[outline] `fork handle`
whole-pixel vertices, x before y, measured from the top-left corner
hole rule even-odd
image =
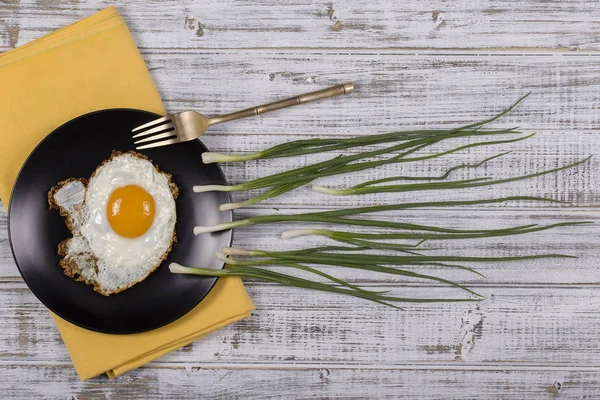
[[[223,122],[249,117],[289,107],[339,95],[351,93],[354,89],[353,83],[350,82],[320,90],[307,93],[283,100],[254,107],[228,114],[211,118],[209,120],[209,126]]]

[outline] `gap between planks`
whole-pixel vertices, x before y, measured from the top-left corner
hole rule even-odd
[[[581,289],[600,288],[600,282],[587,284],[577,283],[545,283],[537,284],[533,283],[529,284],[517,283],[467,283],[470,289],[480,288],[484,289],[486,288],[529,289],[550,289],[554,288],[567,289]],[[433,289],[438,288],[447,289],[448,285],[430,283],[426,282],[377,282],[356,280],[352,280],[351,283],[365,288],[370,287],[376,288],[381,287],[408,288],[418,288],[425,287]],[[0,288],[0,290],[5,289],[16,289],[25,290],[29,288],[19,276],[13,277],[4,277],[0,278],[0,285],[20,284],[19,287]],[[268,282],[248,281],[244,280],[244,285],[248,288],[252,288],[259,289],[263,287],[282,286],[280,284]]]
[[[424,370],[443,371],[553,371],[600,372],[600,366],[579,367],[567,364],[551,363],[546,362],[542,364],[529,363],[525,364],[517,363],[464,363],[456,364],[423,362],[391,365],[383,365],[352,363],[337,364],[333,363],[307,363],[284,361],[277,363],[247,363],[206,363],[200,364],[187,362],[165,363],[158,361],[154,361],[138,368],[145,369],[175,369],[198,370],[297,370],[305,371],[325,369],[336,370],[380,370],[403,371]],[[31,366],[52,367],[73,369],[71,362],[14,361],[0,361],[0,366],[5,367]]]
[[[261,48],[222,48],[217,50],[210,48],[166,48],[138,47],[139,51],[143,54],[187,54],[200,53],[209,55],[213,54],[217,55],[231,53],[239,54],[241,52],[267,54],[327,55],[366,55],[389,56],[466,56],[494,57],[517,56],[525,57],[529,56],[564,57],[600,57],[600,50],[572,51],[566,49],[536,48],[514,48],[502,49],[498,48],[480,49],[466,49],[426,48],[310,48],[303,47]],[[4,51],[11,49],[7,47]]]
[[[507,54],[512,55],[540,55],[540,53],[550,53],[547,55],[600,55],[600,50],[573,50],[569,48],[529,47],[523,47],[501,48],[497,47],[465,49],[457,48],[413,47],[391,47],[379,48],[357,47],[249,47],[243,47],[239,48],[225,47],[217,49],[200,47],[194,48],[185,48],[171,47],[167,48],[155,47],[143,47],[141,46],[137,48],[143,52],[167,52],[174,51],[187,52],[198,51],[215,53],[219,53],[225,51],[259,51],[263,52],[274,51],[283,51],[298,52],[303,51],[312,52],[316,51],[329,52],[367,52],[378,55],[390,52],[401,52],[410,55],[424,55],[429,54],[442,55],[446,54],[451,55],[479,55],[486,56],[503,55]]]
[[[247,52],[276,53],[297,53],[340,54],[381,55],[394,56],[398,55],[407,56],[435,55],[440,56],[479,56],[483,57],[506,56],[553,56],[596,57],[600,56],[600,50],[572,50],[568,48],[525,47],[513,48],[484,48],[470,49],[423,47],[408,48],[398,47],[376,48],[358,47],[354,48],[334,47],[270,47],[222,48],[218,49],[201,47],[192,48],[172,47],[167,48],[155,47],[141,47],[137,49],[143,54],[188,53],[194,53],[215,54]],[[14,50],[10,47],[0,47],[0,53]]]

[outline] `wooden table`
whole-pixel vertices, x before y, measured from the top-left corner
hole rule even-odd
[[[219,151],[252,151],[302,137],[366,134],[411,128],[448,127],[490,116],[532,90],[526,102],[494,127],[520,126],[525,132],[539,132],[534,138],[514,145],[474,149],[428,163],[381,168],[356,175],[321,181],[344,187],[365,179],[398,174],[431,174],[467,160],[476,161],[510,148],[514,152],[490,163],[486,171],[499,178],[555,167],[600,152],[598,133],[600,121],[600,10],[597,2],[565,1],[417,1],[403,2],[354,0],[346,2],[286,1],[114,1],[130,27],[169,110],[197,109],[210,116],[348,81],[356,82],[355,94],[252,119],[215,126],[202,139],[212,149]],[[0,392],[4,398],[112,399],[255,398],[497,398],[509,399],[596,398],[600,397],[600,233],[597,225],[558,229],[527,236],[450,243],[457,254],[495,256],[556,251],[577,255],[580,259],[477,265],[486,279],[462,272],[437,270],[437,274],[466,283],[487,297],[484,302],[405,306],[401,312],[354,299],[258,283],[246,284],[257,309],[252,316],[112,381],[103,376],[79,383],[63,344],[47,312],[22,281],[9,251],[5,211],[0,211]],[[455,209],[423,209],[394,215],[398,220],[461,227],[492,227],[571,220],[598,220],[600,178],[597,157],[579,169],[517,183],[453,193],[421,192],[414,194],[335,198],[313,193],[306,187],[239,212],[237,217],[377,203],[448,198],[486,198],[516,195],[550,196],[570,204],[514,203]],[[11,49],[107,6],[106,1],[0,1],[0,52]],[[407,295],[445,296],[457,293],[443,286],[335,269],[340,276],[369,287],[390,288]],[[236,230],[235,245],[253,248],[293,248],[306,242],[279,240],[279,232],[292,225],[281,224]],[[297,158],[224,165],[227,177],[235,183],[307,163],[313,158]],[[470,176],[471,171],[462,171],[456,178]]]

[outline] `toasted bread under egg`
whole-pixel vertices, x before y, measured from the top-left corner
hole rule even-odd
[[[103,287],[94,279],[98,271],[97,258],[93,255],[89,246],[81,236],[78,240],[72,237],[59,242],[57,253],[62,257],[59,262],[64,274],[76,280],[92,286],[95,291],[105,296],[121,292],[142,281],[161,265],[171,252],[173,243],[177,240],[173,229],[171,243],[158,263],[139,279],[127,285],[121,286],[115,289],[110,289]],[[88,181],[83,178],[70,178],[60,182],[48,191],[48,201],[50,209],[57,209],[60,215],[65,217],[65,222],[71,234],[81,227],[81,218],[85,208],[84,202]],[[152,162],[148,157],[133,151],[125,152],[113,151],[110,157],[99,165],[91,176],[93,177],[100,168],[115,157],[127,154]],[[179,189],[172,179],[172,175],[160,170],[157,166],[153,164],[157,172],[163,174],[167,179],[174,200],[179,196]],[[71,246],[82,251],[78,252],[68,251]]]

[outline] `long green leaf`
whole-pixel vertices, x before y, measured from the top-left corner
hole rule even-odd
[[[460,189],[494,185],[523,180],[565,170],[582,164],[588,161],[593,156],[590,156],[584,159],[568,165],[548,170],[520,176],[496,180],[488,180],[480,182],[459,181],[451,182],[437,182],[413,184],[390,185],[378,186],[371,186],[372,182],[366,182],[352,188],[346,189],[332,189],[320,186],[313,186],[313,190],[317,192],[336,195],[349,195],[373,193],[397,192],[428,190]]]
[[[351,148],[380,143],[384,143],[407,140],[458,132],[474,128],[479,128],[500,118],[505,115],[513,109],[531,93],[527,93],[506,109],[500,113],[488,119],[452,129],[434,130],[414,130],[394,132],[367,136],[360,136],[348,138],[325,138],[303,139],[281,144],[258,152],[247,154],[222,154],[211,152],[205,152],[202,157],[204,163],[221,162],[237,162],[258,159],[263,159],[285,157],[317,153]]]
[[[320,291],[349,295],[392,307],[399,308],[387,302],[422,303],[457,302],[474,301],[479,301],[482,299],[456,298],[447,298],[443,299],[427,298],[405,298],[373,293],[365,293],[350,289],[346,289],[307,280],[258,268],[248,267],[231,267],[219,270],[215,269],[197,268],[185,267],[175,263],[171,263],[169,267],[172,273],[181,273],[215,277],[232,276],[245,277],[292,286]]]

